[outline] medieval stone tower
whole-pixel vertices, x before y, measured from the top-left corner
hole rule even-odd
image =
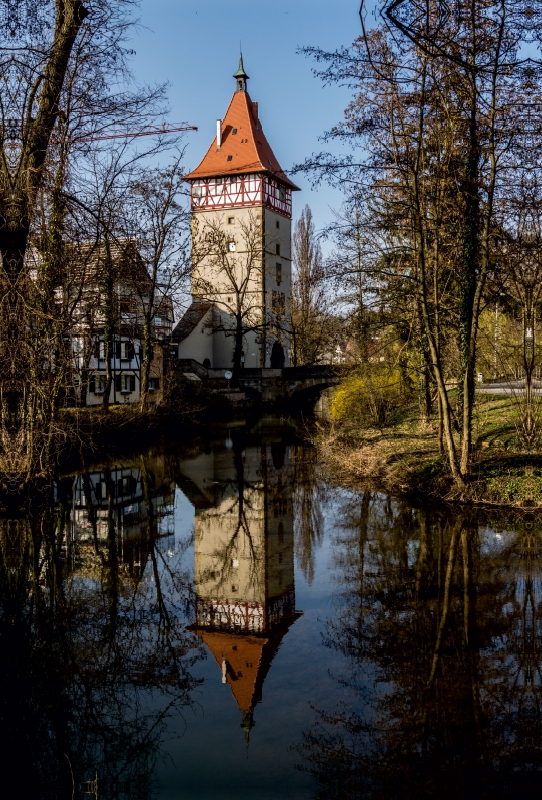
[[[252,101],[247,90],[248,79],[241,56],[238,70],[235,74],[236,88],[224,118],[217,121],[216,136],[199,166],[185,177],[191,188],[193,274],[192,279],[193,302],[172,335],[172,343],[178,346],[178,358],[193,358],[211,369],[254,367],[279,368],[288,365],[291,282],[291,234],[292,192],[299,189],[282,170],[262,130],[257,103]]]

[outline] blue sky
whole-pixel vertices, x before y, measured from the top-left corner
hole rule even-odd
[[[233,74],[237,68],[241,40],[245,68],[250,77],[248,88],[252,99],[257,101],[264,131],[283,168],[287,170],[312,152],[324,148],[317,138],[340,119],[351,93],[342,87],[324,87],[311,71],[314,63],[296,52],[300,46],[315,45],[329,50],[351,43],[361,32],[358,13],[360,0],[260,0],[142,0],[140,16],[141,25],[133,44],[136,54],[133,65],[137,80],[150,83],[169,81],[170,122],[187,121],[200,129],[188,135],[187,167],[196,167],[215,135],[215,119],[223,116],[234,89]],[[317,228],[324,226],[331,218],[330,206],[337,207],[342,203],[340,193],[324,186],[314,191],[305,177],[297,176],[295,180],[303,191],[294,195],[294,218],[306,202],[313,208]]]

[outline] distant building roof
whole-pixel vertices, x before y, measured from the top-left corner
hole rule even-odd
[[[215,137],[205,156],[197,168],[186,176],[185,180],[190,181],[208,177],[223,176],[245,173],[266,172],[287,185],[293,190],[300,189],[286,176],[267,141],[258,118],[258,105],[252,101],[247,91],[235,91],[221,126],[222,138],[220,150]]]
[[[212,307],[213,303],[209,302],[193,302],[186,311],[181,319],[172,332],[170,340],[172,344],[177,344],[184,340],[197,326]]]

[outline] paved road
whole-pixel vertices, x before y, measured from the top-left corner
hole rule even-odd
[[[525,394],[524,383],[523,381],[515,381],[510,383],[508,382],[485,384],[477,384],[476,388],[478,392],[494,395],[507,395],[522,396]],[[533,396],[542,396],[542,387],[539,381],[536,381],[533,391]]]

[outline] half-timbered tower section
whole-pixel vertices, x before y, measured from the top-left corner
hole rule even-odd
[[[234,75],[236,88],[224,118],[217,121],[216,136],[199,166],[185,178],[190,184],[192,222],[193,273],[192,280],[192,305],[173,333],[172,341],[178,348],[179,358],[193,358],[211,368],[252,367],[280,368],[288,365],[289,337],[289,314],[291,291],[291,238],[292,192],[299,189],[284,173],[262,130],[257,103],[252,101],[246,89],[248,77],[244,70],[241,56],[238,72]]]

